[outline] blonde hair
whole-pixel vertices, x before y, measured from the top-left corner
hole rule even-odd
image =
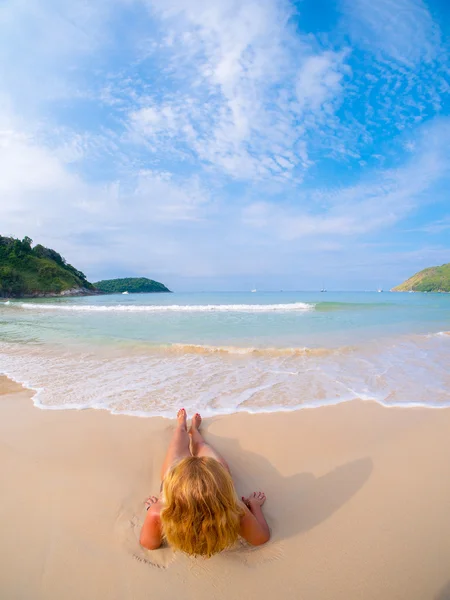
[[[167,541],[174,549],[178,549],[190,555],[201,555],[209,557],[231,546],[238,538],[241,518],[244,514],[244,510],[238,501],[231,475],[217,460],[209,457],[189,457],[181,460],[165,476],[163,486],[164,507],[160,514],[163,532]]]

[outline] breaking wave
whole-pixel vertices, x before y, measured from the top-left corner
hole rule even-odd
[[[194,344],[173,343],[167,346],[152,347],[153,351],[157,349],[163,350],[167,353],[192,354],[209,355],[237,355],[259,357],[288,357],[311,356],[327,356],[349,352],[353,349],[351,347],[329,348],[320,347],[316,348],[302,347],[261,347],[221,346]]]
[[[64,311],[97,312],[183,312],[192,313],[215,312],[280,312],[295,311],[300,312],[314,310],[315,305],[311,303],[304,303],[300,302],[285,304],[219,304],[197,305],[119,305],[110,306],[106,305],[61,304],[33,303],[23,303],[7,302],[3,304],[13,307],[18,307],[29,310]]]

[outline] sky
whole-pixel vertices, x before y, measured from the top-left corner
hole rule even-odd
[[[109,277],[146,276],[163,282],[175,291],[264,289],[269,290],[353,290],[388,289],[424,267],[450,262],[450,4],[445,0],[91,0],[9,0],[0,4],[0,235],[27,236],[60,252],[92,281]]]

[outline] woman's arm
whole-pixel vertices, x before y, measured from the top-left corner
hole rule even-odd
[[[162,541],[162,532],[160,516],[159,517],[160,507],[158,499],[155,496],[151,496],[146,502],[148,507],[146,517],[140,535],[140,544],[144,547],[150,550],[158,549],[161,545]]]
[[[240,534],[246,541],[255,546],[265,544],[270,538],[270,531],[262,511],[262,506],[264,503],[266,498],[264,493],[260,492],[256,493],[256,492],[247,498],[242,498],[245,505],[245,513],[241,520],[241,525]]]

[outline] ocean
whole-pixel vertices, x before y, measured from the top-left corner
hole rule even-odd
[[[286,411],[340,403],[354,399],[373,400],[387,406],[421,406],[437,408],[450,406],[450,294],[351,292],[227,292],[221,293],[136,294],[54,299],[0,301],[0,372],[36,391],[34,401],[38,407],[48,409],[105,409],[111,412],[149,416],[173,416],[179,407],[207,416],[244,411],[251,412]]]

